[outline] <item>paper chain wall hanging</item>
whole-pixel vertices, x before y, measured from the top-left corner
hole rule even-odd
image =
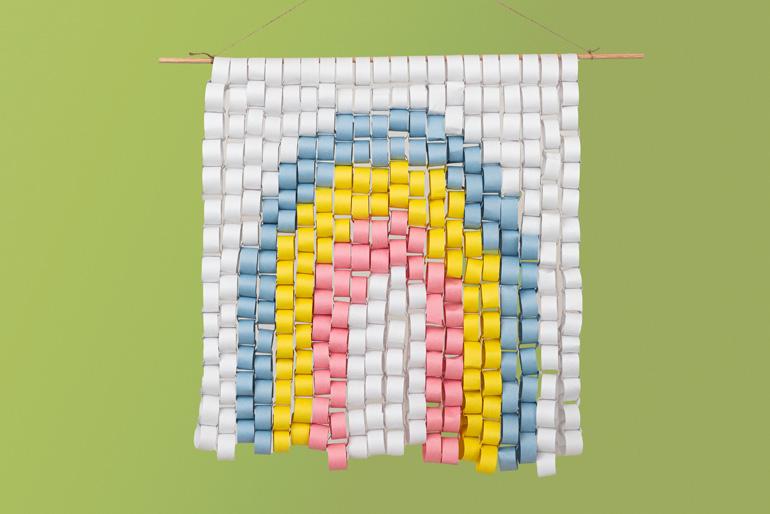
[[[203,374],[196,448],[215,451],[220,459],[234,459],[236,443],[249,444],[257,454],[284,452],[300,444],[326,453],[330,469],[346,469],[350,460],[379,455],[403,455],[406,445],[421,445],[424,461],[451,464],[469,460],[482,472],[517,469],[519,464],[535,463],[539,476],[556,473],[556,456],[581,453],[579,353],[582,310],[578,215],[580,156],[576,55],[473,56],[310,59],[215,59],[205,94],[203,157]]]

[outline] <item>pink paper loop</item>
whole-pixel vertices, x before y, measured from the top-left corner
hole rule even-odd
[[[331,290],[333,284],[332,280],[333,276],[333,268],[331,264],[316,264],[315,273],[316,273],[315,280],[315,288],[316,290],[320,289]]]
[[[371,245],[373,249],[382,249],[388,247],[388,220],[373,220],[371,223]]]
[[[443,421],[442,432],[453,433],[460,433],[462,411],[461,407],[445,407],[443,411]]]
[[[426,377],[434,377],[441,378],[443,375],[443,355],[441,352],[433,351],[429,351],[426,355]]]
[[[443,384],[443,388],[444,406],[449,407],[462,406],[463,397],[462,384],[461,380],[445,380]]]
[[[331,439],[343,439],[347,438],[346,417],[345,412],[335,412],[330,415],[330,421]]]
[[[334,270],[334,295],[338,297],[346,297],[350,296],[350,290],[351,270]]]
[[[459,461],[459,441],[457,438],[447,437],[442,437],[441,456],[441,462],[445,464],[457,464]]]
[[[443,295],[439,294],[428,294],[426,297],[426,322],[435,325],[444,325],[444,304]]]
[[[391,266],[405,266],[407,259],[407,247],[405,240],[391,240],[389,250],[390,248],[390,262]]]
[[[322,450],[326,449],[329,437],[329,429],[327,425],[311,424],[309,434],[308,446],[313,449]]]
[[[369,234],[370,226],[368,221],[362,220],[352,220],[352,242],[355,244],[369,244]]]
[[[313,424],[328,425],[329,421],[329,399],[327,398],[315,396],[312,401],[312,406],[311,423]]]
[[[444,327],[436,326],[426,327],[425,340],[426,346],[426,350],[436,352],[443,352],[445,343],[445,331]]]
[[[333,294],[331,290],[326,290],[316,289],[313,293],[313,313],[319,315],[331,315],[332,311]]]
[[[331,316],[327,315],[314,315],[313,317],[311,337],[312,341],[326,342],[329,338],[331,327]]]
[[[332,353],[330,357],[329,367],[331,378],[346,378],[347,374],[347,358],[346,354],[342,353]]]
[[[328,369],[314,369],[313,372],[314,394],[317,395],[325,395],[330,393],[331,385],[330,373]]]
[[[462,380],[463,372],[463,356],[454,356],[452,357],[444,357],[444,378],[448,380]]]
[[[333,263],[335,269],[349,269],[351,266],[351,245],[348,243],[334,243],[333,254]]]
[[[314,370],[322,370],[329,369],[329,362],[330,358],[329,347],[328,343],[321,342],[313,344],[313,366]]]
[[[390,253],[388,248],[381,249],[375,249],[371,251],[370,258],[371,273],[387,273],[390,268]]]
[[[463,298],[463,287],[462,280],[458,278],[445,278],[444,293],[446,302],[451,303],[458,303],[462,304]]]
[[[407,238],[407,252],[415,254],[425,254],[426,229],[422,227],[415,227],[409,227]]]
[[[423,445],[423,460],[426,462],[440,463],[442,454],[442,439],[440,434],[427,434],[426,442]]]
[[[425,276],[425,264],[423,256],[409,256],[407,264],[407,275],[409,280],[424,280]]]
[[[366,303],[368,283],[367,277],[361,276],[351,277],[350,285],[351,283],[350,292],[351,303],[362,304]]]
[[[446,331],[446,336],[445,353],[451,355],[461,355],[463,352],[463,328],[448,328]]]
[[[442,391],[443,393],[442,381],[440,378],[432,377],[426,377],[425,386],[425,399],[427,402],[438,403],[442,402]]]
[[[407,211],[403,211],[393,210],[390,214],[390,231],[391,235],[404,236],[407,234],[408,220],[408,215]]]
[[[348,330],[344,328],[332,328],[329,339],[329,351],[332,353],[346,353],[348,348]]]
[[[330,389],[330,403],[331,407],[336,408],[346,408],[347,386],[347,382],[342,380],[335,380],[337,381],[332,381]]]
[[[443,415],[441,407],[428,407],[426,410],[426,431],[429,433],[439,433],[442,431],[443,423]]]
[[[341,328],[348,328],[348,315],[350,304],[347,302],[339,301],[335,301],[334,303],[332,315],[331,319],[331,323],[332,327]]]
[[[368,244],[354,244],[352,247],[351,257],[352,263],[352,269],[355,271],[368,271],[370,267],[370,248]]]
[[[443,262],[430,262],[427,264],[426,279],[426,291],[429,293],[435,293],[442,294],[444,287],[444,266]]]
[[[444,306],[444,316],[446,327],[454,327],[456,328],[463,327],[464,320],[464,316],[462,304],[456,303],[446,303]],[[445,301],[446,297],[444,297]]]
[[[326,447],[328,463],[328,468],[333,471],[336,470],[343,470],[347,469],[347,451],[344,443],[333,443]]]

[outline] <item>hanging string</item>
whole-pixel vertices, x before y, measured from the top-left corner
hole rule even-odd
[[[214,55],[220,55],[238,45],[269,26],[283,17],[289,14],[296,9],[307,2],[309,0],[301,0],[301,1],[276,16],[257,28],[243,36],[239,39],[225,47]]]
[[[581,45],[558,32],[532,18],[501,0],[497,0],[498,5],[549,33],[578,48],[587,54],[586,58],[593,58],[593,54],[600,49],[599,47],[591,48]],[[204,55],[212,59],[216,55],[221,55],[255,35],[301,6],[309,0],[302,0],[276,16],[235,41],[226,46],[214,55],[206,52],[188,52],[189,56]]]
[[[517,15],[523,19],[533,24],[557,37],[575,46],[588,54],[592,54],[600,49],[598,47],[590,49],[579,44],[571,40],[565,36],[546,26],[512,7],[501,0],[496,1],[502,7]]]

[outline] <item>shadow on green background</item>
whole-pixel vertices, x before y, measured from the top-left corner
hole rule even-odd
[[[586,314],[582,341],[584,456],[559,460],[557,477],[538,480],[531,465],[515,473],[480,476],[468,465],[452,467],[423,464],[415,447],[400,459],[383,457],[353,462],[348,473],[327,473],[324,456],[298,447],[286,455],[254,456],[244,446],[235,462],[216,462],[213,454],[196,452],[192,445],[200,376],[200,148],[203,89],[210,67],[157,65],[157,56],[218,50],[285,9],[291,1],[136,2],[19,2],[5,6],[0,25],[3,54],[0,154],[2,158],[2,269],[0,324],[3,328],[0,507],[3,512],[434,512],[541,512],[760,511],[766,503],[768,417],[757,394],[766,389],[768,237],[759,225],[767,219],[767,106],[766,6],[740,1],[715,9],[702,2],[543,2],[510,0],[517,8],[587,46],[600,46],[602,51],[645,51],[646,61],[587,62],[581,65],[582,196],[583,264]],[[313,1],[237,48],[230,55],[304,56],[543,52],[568,52],[576,49],[488,1]]]

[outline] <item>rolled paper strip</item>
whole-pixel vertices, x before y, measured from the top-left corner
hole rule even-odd
[[[440,434],[436,433],[437,434],[428,434],[425,442],[423,445],[423,460],[426,462],[440,463],[442,456],[442,438]]]
[[[348,441],[347,446],[347,450],[349,458],[359,458],[359,459],[368,457],[367,436],[351,436]]]
[[[343,439],[347,438],[347,429],[346,416],[344,412],[336,412],[331,414],[330,419],[330,431],[332,439]]]
[[[426,377],[424,384],[424,393],[426,401],[430,402],[441,403],[443,396],[443,385],[442,381],[438,378],[434,377]]]
[[[535,433],[536,429],[536,403],[520,402],[520,431],[523,433]]]
[[[328,369],[313,369],[313,388],[316,394],[329,394],[331,391],[331,375]]]
[[[328,465],[330,470],[340,470],[347,469],[347,454],[346,445],[343,443],[334,443],[328,445],[326,449],[328,458]]]
[[[351,304],[347,302],[335,301],[333,306],[333,310],[331,320],[332,327],[345,328],[349,327],[350,308]]]
[[[321,315],[316,315],[313,317],[311,337],[313,341],[328,341],[331,330],[331,316]]]
[[[493,445],[482,444],[480,450],[479,456],[476,467],[477,471],[484,473],[492,473],[497,469],[498,447]]]
[[[381,455],[385,454],[385,432],[381,428],[376,430],[369,430],[366,435],[368,451],[369,455]]]
[[[259,454],[268,454],[272,453],[272,432],[268,431],[256,431],[254,434],[254,453]]]
[[[443,426],[443,412],[441,407],[428,407],[426,411],[426,429],[428,433],[441,433]]]
[[[333,328],[330,332],[329,341],[329,348],[330,352],[343,353],[347,352],[348,344],[348,330],[344,328]]]
[[[342,353],[332,353],[330,357],[329,366],[330,374],[332,378],[345,378],[347,375],[347,358],[346,354]]]
[[[519,441],[519,419],[517,415],[513,414],[502,415],[502,420],[501,443],[504,444],[516,445]]]
[[[463,388],[461,380],[444,380],[443,385],[443,389],[444,405],[449,406],[461,406],[463,398]]]
[[[518,448],[519,463],[535,463],[537,455],[536,434],[534,433],[520,433],[520,442]]]
[[[320,290],[331,290],[333,286],[333,282],[334,272],[332,266],[329,264],[317,264],[315,270],[315,278],[316,282],[315,287]]]
[[[441,442],[441,462],[445,464],[457,464],[459,461],[459,440],[455,437],[442,437]]]
[[[442,432],[459,433],[461,426],[461,413],[462,409],[458,406],[454,407],[444,407]]]
[[[351,278],[351,271],[349,270],[339,269],[341,270],[335,270],[333,276],[333,287],[334,293],[328,292],[331,297],[334,294],[339,297],[343,297],[350,296]],[[331,304],[330,307],[330,313],[331,311]]]
[[[308,445],[311,449],[322,450],[326,449],[329,436],[329,427],[321,424],[311,424],[309,434]]]
[[[389,430],[385,432],[386,442],[385,440],[386,448],[386,453],[389,455],[400,456],[404,454],[405,446],[405,436],[404,431],[399,429],[400,430]]]
[[[347,269],[351,268],[352,250],[350,243],[334,243],[333,250],[333,256],[335,268],[340,269]]]

